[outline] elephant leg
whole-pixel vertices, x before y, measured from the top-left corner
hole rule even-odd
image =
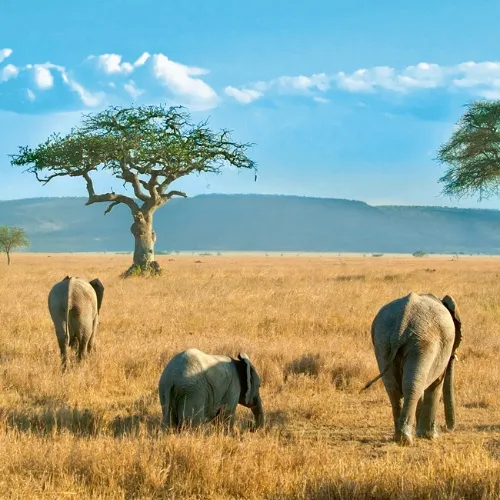
[[[93,323],[92,333],[89,339],[87,349],[88,353],[95,351],[95,341],[98,325],[98,317],[96,316]]]
[[[398,423],[398,442],[403,445],[409,445],[412,443],[415,424],[417,407],[424,393],[425,381],[425,376],[422,375],[425,371],[418,361],[413,363],[410,361],[411,364],[405,366],[403,374],[402,387],[404,401],[400,417]]]
[[[65,331],[61,332],[57,332],[57,338],[60,351],[61,361],[63,371],[67,371],[68,363],[68,356],[67,349],[66,336]]]
[[[417,422],[417,437],[422,437],[430,439],[438,437],[438,427],[436,421],[436,416],[444,382],[444,376],[435,382],[424,391],[423,401],[421,411],[420,418]]]
[[[78,361],[82,361],[86,356],[88,351],[88,347],[89,341],[88,337],[84,336],[80,339],[80,340],[78,348]]]
[[[67,370],[68,359],[68,355],[67,350],[68,348],[66,336],[66,319],[53,318],[56,336],[58,343],[63,371]]]
[[[217,413],[216,417],[211,421],[216,425],[221,425],[224,432],[234,433],[234,425],[236,416],[235,415],[235,409],[226,407],[220,409]]]
[[[178,414],[178,421],[177,425],[178,429],[189,427],[193,427],[197,426],[201,424],[206,421],[205,414],[204,404],[199,402],[193,401],[187,398],[184,398],[179,402],[177,416]]]
[[[93,319],[86,314],[82,315],[76,315],[73,319],[74,331],[78,333],[78,344],[77,342],[78,349],[77,358],[79,362],[83,360],[87,353],[89,340],[92,336],[93,330]]]
[[[394,440],[399,442],[400,438],[398,430],[398,424],[400,417],[402,408],[403,396],[400,384],[397,377],[397,367],[393,366],[383,377],[384,386],[389,398],[392,409],[394,428]]]
[[[422,395],[417,404],[416,413],[416,422],[417,428],[420,422],[422,407],[424,399],[424,395]]]

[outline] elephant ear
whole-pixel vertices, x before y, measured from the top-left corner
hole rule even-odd
[[[462,340],[462,324],[460,315],[458,307],[454,299],[450,295],[446,295],[442,300],[443,305],[447,308],[451,315],[455,326],[455,340],[453,348],[453,353],[458,348]]]
[[[102,304],[104,289],[104,287],[101,281],[97,278],[93,280],[89,282],[89,283],[95,291],[97,299],[98,311],[99,313]]]
[[[245,353],[238,353],[238,359],[244,363],[245,368],[244,373],[244,377],[242,383],[242,392],[243,400],[245,405],[250,405],[253,399],[253,395],[252,373],[254,369],[248,357]]]

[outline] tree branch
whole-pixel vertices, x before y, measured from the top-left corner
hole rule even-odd
[[[164,195],[164,199],[165,197],[168,201],[169,200],[174,196],[178,196],[180,197],[187,198],[187,194],[184,192],[176,190],[172,190]]]
[[[127,196],[120,194],[112,193],[96,194],[94,189],[93,182],[88,172],[82,173],[87,183],[88,199],[85,205],[90,205],[94,203],[103,202],[112,202],[110,206],[106,209],[105,214],[109,213],[113,207],[121,203],[125,204],[129,207],[133,214],[137,213],[139,210],[137,203],[131,198]]]
[[[137,174],[131,172],[122,160],[120,163],[121,171],[122,171],[121,175],[117,175],[117,178],[120,178],[129,183],[133,186],[134,194],[140,200],[145,202],[149,200],[149,196],[148,196],[143,192],[140,186],[140,180]]]

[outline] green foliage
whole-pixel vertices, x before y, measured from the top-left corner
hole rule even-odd
[[[500,101],[475,101],[467,106],[467,110],[460,119],[449,141],[441,146],[438,152],[437,159],[439,163],[447,165],[445,175],[438,181],[444,184],[443,194],[460,197],[479,193],[480,199],[499,194],[500,180]]]
[[[415,257],[425,257],[423,256],[427,255],[425,251],[421,250],[419,250],[415,251],[412,255]]]
[[[53,134],[43,143],[33,148],[26,146],[19,148],[18,154],[10,155],[12,165],[26,167],[27,171],[34,173],[40,182],[45,183],[59,176],[82,177],[86,180],[89,197],[88,204],[99,202],[112,202],[106,213],[119,203],[125,203],[134,213],[140,209],[133,198],[111,192],[103,194],[95,194],[91,174],[99,169],[109,171],[117,178],[132,186],[135,198],[144,202],[143,211],[154,210],[174,196],[186,197],[185,193],[175,190],[167,192],[169,185],[178,178],[194,173],[210,173],[219,174],[225,165],[256,170],[256,164],[246,156],[247,149],[252,145],[234,142],[229,131],[213,132],[207,125],[207,121],[197,124],[190,123],[190,115],[181,107],[165,107],[161,105],[125,108],[111,107],[94,115],[83,115],[82,122],[67,135]]]
[[[8,264],[10,264],[10,253],[18,248],[27,247],[31,244],[23,228],[14,226],[0,226],[0,248],[7,256]]]

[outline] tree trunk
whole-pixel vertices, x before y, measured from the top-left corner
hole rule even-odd
[[[135,248],[133,258],[133,265],[125,272],[125,277],[139,275],[160,275],[161,271],[159,263],[155,261],[154,246],[156,239],[156,235],[153,229],[153,214],[149,212],[146,216],[140,211],[134,215],[134,222],[130,228],[135,240]]]
[[[10,253],[8,250],[6,253],[7,255],[8,265],[10,265],[11,261],[10,257]]]

